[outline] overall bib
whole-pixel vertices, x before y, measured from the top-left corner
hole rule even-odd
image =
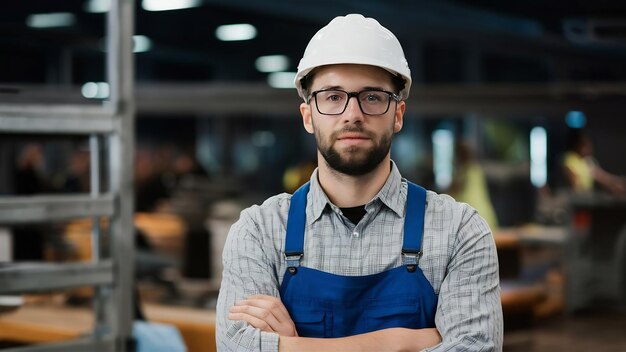
[[[416,328],[435,327],[434,320],[437,304],[437,295],[417,264],[421,255],[426,193],[424,188],[408,182],[408,191],[402,252],[403,264],[399,267],[375,274],[363,276],[345,276],[328,273],[298,265],[303,253],[303,249],[306,218],[306,199],[310,184],[305,184],[293,194],[288,217],[285,250],[288,266],[280,289],[281,299],[295,324],[299,336],[332,338],[349,336],[393,327]]]

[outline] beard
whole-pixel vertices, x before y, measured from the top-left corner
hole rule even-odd
[[[317,131],[315,133],[318,149],[328,165],[333,169],[340,173],[352,176],[359,176],[364,175],[374,170],[385,158],[388,154],[390,150],[393,133],[383,135],[377,140],[375,134],[366,131],[359,125],[348,126],[337,132],[332,133],[329,139],[325,143],[323,136]],[[353,146],[345,149],[341,152],[335,148],[333,143],[339,133],[352,132],[364,133],[368,135],[375,144],[371,147],[366,149],[361,147]]]

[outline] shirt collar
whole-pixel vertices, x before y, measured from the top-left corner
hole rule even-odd
[[[331,207],[331,203],[321,186],[318,179],[318,167],[313,172],[310,179],[310,187],[309,192],[307,196],[307,223],[310,224],[316,221],[322,214],[327,205]]]
[[[404,207],[406,200],[406,192],[401,192],[403,186],[403,180],[395,162],[391,161],[391,170],[390,175],[381,189],[368,205],[379,199],[384,204],[399,216],[403,216],[404,212]],[[308,209],[307,214],[307,223],[310,224],[316,221],[322,214],[326,206],[332,206],[332,204],[319,183],[318,176],[318,169],[315,169],[310,178],[310,189],[307,198]]]
[[[391,171],[389,176],[385,183],[379,192],[373,199],[378,199],[399,216],[403,216],[406,200],[406,196],[407,192],[402,192],[402,188],[405,187],[402,177],[394,161],[391,161]]]

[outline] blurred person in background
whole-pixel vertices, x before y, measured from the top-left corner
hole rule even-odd
[[[85,150],[77,150],[71,154],[69,166],[61,189],[66,192],[77,193],[85,193],[90,191],[90,152]]]
[[[568,142],[567,151],[563,159],[563,165],[566,181],[571,190],[575,192],[592,192],[596,183],[609,192],[613,194],[622,196],[626,195],[626,178],[617,176],[603,169],[593,155],[593,146],[591,138],[582,130],[570,130],[568,137]]]
[[[21,149],[16,162],[17,166],[14,177],[15,194],[20,195],[31,195],[50,191],[50,188],[45,179],[43,174],[45,161],[42,146],[38,143],[28,143]]]
[[[135,208],[137,212],[162,212],[170,209],[170,193],[162,178],[164,171],[161,167],[165,164],[149,149],[144,147],[138,147],[135,157]]]
[[[15,195],[35,195],[50,192],[51,188],[46,181],[44,174],[45,161],[43,149],[41,143],[28,143],[22,147],[18,154],[14,176]],[[33,261],[42,260],[44,255],[44,230],[41,224],[21,224],[13,226],[12,230],[13,236],[13,253],[12,258],[16,261]]]
[[[299,106],[304,128],[316,138],[318,166],[307,183],[292,194],[282,193],[243,211],[240,218],[231,228],[223,252],[224,271],[217,306],[217,351],[451,351],[501,351],[503,327],[496,247],[489,227],[473,208],[404,180],[390,156],[391,140],[401,129],[411,82],[410,71],[401,46],[395,36],[373,19],[354,14],[334,19],[311,39],[299,64],[295,82],[298,93],[304,102]]]
[[[487,221],[493,233],[498,230],[498,220],[490,198],[486,177],[480,164],[476,159],[472,147],[465,141],[460,140],[455,144],[454,163],[454,170],[452,182],[447,192],[457,201],[467,203],[476,209],[481,216]]]

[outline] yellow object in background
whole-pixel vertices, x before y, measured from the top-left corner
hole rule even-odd
[[[593,190],[594,180],[592,167],[586,158],[573,151],[565,153],[563,164],[572,173],[576,181],[571,187],[576,191],[589,191]]]
[[[466,141],[458,140],[455,146],[454,169],[453,180],[447,192],[457,201],[466,203],[476,209],[480,215],[484,218],[491,229],[492,233],[497,231],[499,226],[496,214],[490,198],[485,174],[480,164],[475,158],[473,149]]]
[[[467,203],[476,209],[480,215],[484,218],[493,232],[498,230],[498,221],[488,193],[486,179],[484,173],[478,164],[473,163],[468,165],[467,165],[463,171],[464,175],[464,181],[463,186],[459,188],[458,192],[453,195],[457,201]]]
[[[288,168],[285,172],[283,176],[283,186],[285,191],[289,193],[293,193],[301,186],[305,183],[309,181],[311,175],[317,166],[314,162],[305,162],[298,165]]]

